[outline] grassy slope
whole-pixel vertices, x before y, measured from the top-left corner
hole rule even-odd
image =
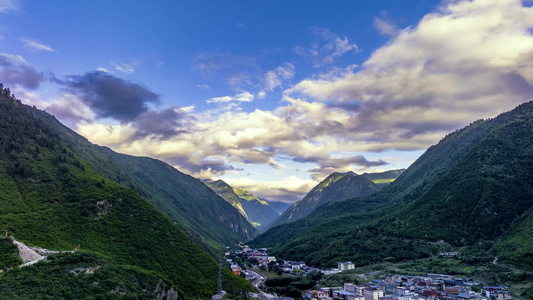
[[[27,112],[26,108],[9,97],[4,92],[0,97],[0,179],[2,189],[0,211],[0,228],[7,230],[17,238],[29,244],[54,249],[72,249],[80,243],[83,249],[92,250],[108,257],[116,264],[133,266],[150,271],[175,286],[181,297],[190,298],[207,297],[216,291],[217,263],[202,250],[167,217],[134,192],[102,177],[82,159],[74,153],[46,126]],[[226,273],[228,286],[241,286],[239,278],[232,277]]]

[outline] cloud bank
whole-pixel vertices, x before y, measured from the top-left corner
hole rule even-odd
[[[78,121],[75,126],[77,131],[95,143],[109,146],[117,151],[134,155],[145,155],[159,158],[192,175],[203,178],[214,178],[234,174],[251,165],[283,170],[294,164],[305,166],[308,177],[284,176],[280,180],[260,182],[243,176],[223,179],[230,184],[248,189],[261,198],[281,200],[295,200],[332,172],[356,170],[370,171],[393,167],[393,159],[388,158],[387,151],[421,151],[435,143],[449,132],[480,118],[492,117],[532,98],[533,70],[533,11],[518,0],[476,0],[472,1],[445,1],[436,11],[427,14],[417,25],[402,29],[396,27],[383,15],[376,17],[374,24],[378,32],[391,38],[385,45],[375,50],[362,65],[334,66],[340,56],[360,51],[357,45],[344,36],[336,35],[325,29],[316,29],[314,35],[322,41],[307,47],[294,47],[295,52],[321,66],[331,66],[324,72],[301,80],[284,91],[277,108],[270,110],[241,111],[236,104],[256,100],[294,80],[297,71],[296,64],[288,62],[273,69],[262,70],[254,57],[235,57],[228,54],[204,53],[195,58],[192,68],[208,78],[223,75],[234,90],[234,95],[212,98],[206,101],[230,107],[197,112],[192,108],[175,107],[159,109],[151,107],[161,101],[160,96],[147,88],[104,72],[91,72],[58,80],[68,94],[49,108]],[[0,74],[3,79],[33,90],[44,80],[42,74],[31,67],[20,57],[1,54],[0,59]],[[80,114],[66,108],[69,104],[85,113]],[[101,122],[105,117],[119,122]],[[242,72],[234,72],[235,66],[242,67]],[[208,85],[197,86],[207,90]]]

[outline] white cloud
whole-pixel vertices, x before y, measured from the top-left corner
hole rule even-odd
[[[283,80],[288,80],[293,78],[295,73],[295,68],[293,64],[285,62],[282,66],[277,67],[273,70],[269,71],[264,74],[263,82],[264,88],[262,92],[263,94],[267,91],[272,91],[276,88],[282,85]]]
[[[492,117],[530,98],[533,93],[533,40],[530,31],[533,21],[533,12],[519,1],[474,0],[445,2],[445,6],[423,18],[418,25],[401,30],[384,46],[374,51],[364,64],[338,68],[302,81],[285,91],[281,104],[274,110],[238,111],[238,104],[261,98],[294,77],[294,65],[285,64],[273,70],[252,76],[252,72],[234,73],[229,71],[223,55],[209,55],[195,61],[200,72],[232,75],[236,86],[252,78],[263,78],[257,85],[261,90],[257,95],[238,89],[235,95],[211,98],[206,102],[224,104],[225,109],[196,112],[194,107],[182,108],[178,113],[187,123],[169,123],[167,135],[152,131],[140,136],[135,122],[114,125],[83,122],[78,124],[78,131],[93,142],[111,147],[117,151],[134,155],[147,155],[161,159],[194,176],[205,178],[219,177],[250,165],[265,165],[274,169],[293,164],[306,168],[311,179],[288,177],[273,181],[261,182],[247,178],[224,178],[228,183],[245,188],[268,199],[284,199],[301,195],[331,172],[355,169],[359,171],[383,170],[382,163],[391,162],[390,151],[420,151],[435,143],[447,133],[479,118]],[[347,39],[325,30],[318,33],[327,43],[300,49],[301,53],[322,63],[356,51],[358,47]],[[19,56],[9,56],[11,60],[25,61]],[[382,28],[383,32],[393,33],[389,29]]]
[[[320,182],[318,181],[307,179],[307,180],[299,178],[295,176],[289,176],[279,180],[267,181],[256,181],[246,177],[236,178],[224,178],[223,180],[232,186],[246,189],[259,198],[291,203],[300,199],[310,190]]]
[[[135,69],[133,65],[122,63],[120,64],[112,62],[111,64],[115,69],[115,70],[129,74],[131,74],[135,73]]]
[[[98,67],[97,70],[98,71],[107,73],[114,74],[114,72],[105,68],[101,67]]]
[[[217,103],[238,102],[250,102],[254,100],[254,95],[248,92],[245,92],[234,95],[235,96],[230,96],[216,97],[206,100],[207,103]]]
[[[349,52],[356,52],[359,50],[358,46],[354,43],[350,43],[347,36],[341,37],[331,32],[327,29],[323,28],[317,28],[314,30],[314,34],[323,38],[327,43],[321,48],[320,52],[327,54],[323,58],[323,62],[329,63],[333,63],[336,58],[341,56]]]
[[[17,11],[19,8],[19,4],[18,6],[19,1],[17,0],[0,0],[0,13],[6,13],[12,11]]]
[[[384,11],[381,18],[377,17],[374,17],[374,26],[378,31],[381,34],[387,36],[396,36],[399,32],[399,30],[397,26],[388,20],[387,19],[388,14]]]
[[[55,50],[51,47],[48,45],[43,44],[35,40],[24,38],[19,39],[25,44],[25,47],[32,49],[49,52],[55,52]]]
[[[356,131],[360,133],[359,142],[363,133],[370,133],[379,143],[368,143],[364,148],[377,151],[381,150],[426,147],[432,142],[436,142],[435,137],[470,123],[473,119],[492,117],[529,99],[533,93],[533,38],[530,33],[532,8],[523,7],[520,0],[499,1],[494,0],[451,1],[438,10],[425,16],[417,26],[404,29],[386,45],[376,50],[360,69],[338,74],[324,74],[317,79],[306,79],[286,91],[287,95],[298,92],[352,113],[350,121],[344,124],[351,132]]]
[[[198,89],[209,90],[210,90],[210,86],[206,84],[199,84],[196,86]]]

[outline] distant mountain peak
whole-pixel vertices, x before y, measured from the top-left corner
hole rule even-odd
[[[352,171],[343,173],[339,172],[335,172],[329,175],[309,192],[304,198],[296,202],[285,211],[272,225],[273,226],[298,220],[307,216],[317,208],[330,202],[337,201],[342,201],[351,198],[369,195],[376,192],[395,178],[403,171],[394,170],[385,172],[359,175]],[[373,182],[383,180],[383,182]]]
[[[268,225],[276,219],[280,214],[276,209],[269,205],[267,201],[258,198],[244,188],[232,187],[221,179],[216,181],[209,181],[205,183],[214,190],[221,197],[232,204],[238,201],[238,204],[243,210],[251,224],[260,230],[266,229]]]

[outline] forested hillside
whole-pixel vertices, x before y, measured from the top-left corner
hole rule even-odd
[[[266,230],[271,223],[280,215],[278,211],[269,205],[268,201],[261,200],[256,197],[244,189],[231,187],[231,186],[222,180],[217,180],[215,181],[207,181],[206,184],[221,197],[238,209],[243,211],[241,213],[246,216],[251,223],[255,227],[260,231]]]
[[[107,179],[114,181],[133,190],[171,217],[180,226],[198,243],[204,244],[204,249],[214,253],[220,253],[225,246],[253,238],[257,233],[250,223],[230,205],[218,196],[201,181],[188,175],[182,173],[171,166],[161,161],[145,157],[138,157],[117,153],[108,148],[95,145],[57,121],[54,117],[45,112],[29,107],[24,107],[41,120],[80,156]]]
[[[0,191],[0,228],[7,230],[18,239],[29,244],[51,249],[70,250],[80,245],[82,250],[88,250],[103,256],[111,267],[115,265],[124,270],[134,268],[139,275],[149,281],[150,290],[155,292],[159,283],[162,289],[174,288],[181,299],[209,298],[216,290],[218,266],[215,260],[190,239],[171,219],[133,191],[103,177],[68,145],[48,126],[29,112],[28,108],[12,97],[6,88],[0,91]],[[252,287],[243,279],[233,276],[229,270],[224,270],[225,288],[236,293]],[[22,280],[15,286],[22,290],[31,288],[38,282],[46,282],[51,279],[35,275],[29,280]],[[13,270],[0,274],[0,285],[10,282],[20,274],[25,274],[25,271]],[[39,294],[54,296],[59,291],[50,285]],[[109,272],[108,267],[94,272]],[[120,281],[111,284],[120,285]],[[20,294],[15,290],[12,294]]]
[[[482,240],[489,244],[495,243],[496,255],[509,262],[533,268],[530,245],[532,241],[530,229],[533,198],[533,146],[533,102],[528,102],[493,119],[475,122],[461,130],[451,133],[436,145],[431,147],[411,166],[392,183],[374,195],[333,203],[320,207],[308,217],[296,222],[275,227],[257,238],[253,243],[260,246],[271,246],[276,254],[283,255],[288,259],[303,260],[314,265],[334,266],[337,261],[350,260],[357,265],[386,261],[398,261],[434,255],[439,249],[428,242],[443,240],[453,246],[470,246]],[[513,253],[507,249],[515,249],[520,256]]]
[[[402,170],[392,170],[387,172],[377,173],[367,173],[359,175],[352,172],[344,173],[335,173],[331,174],[310,191],[302,200],[298,201],[289,207],[277,220],[272,223],[271,227],[286,223],[290,223],[306,217],[311,214],[314,210],[328,203],[336,201],[342,201],[350,198],[367,196],[375,193],[385,186],[390,183],[404,171]]]
[[[257,225],[258,230],[263,231],[267,229],[274,220],[280,216],[279,211],[272,207],[268,201],[259,199],[254,195],[246,190],[241,188],[232,188],[239,199],[250,220],[253,220]]]
[[[248,217],[238,197],[234,192],[232,187],[222,180],[217,180],[215,181],[205,181],[206,185],[208,186],[216,193],[239,211],[243,216]]]

